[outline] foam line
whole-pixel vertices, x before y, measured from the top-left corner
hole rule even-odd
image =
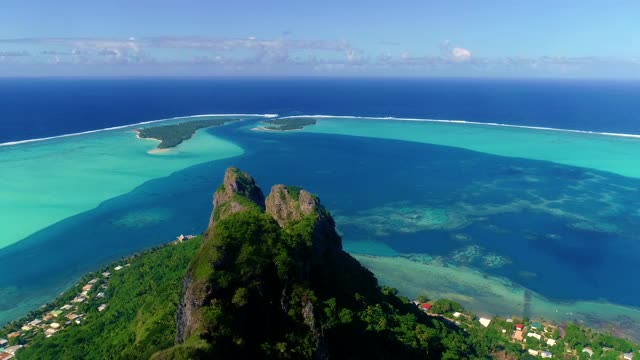
[[[89,134],[106,131],[110,131],[129,128],[132,127],[173,120],[182,119],[204,117],[240,116],[250,116],[270,118],[274,118],[278,116],[277,114],[200,114],[198,115],[194,115],[182,116],[136,123],[112,127],[81,132],[59,135],[48,137],[30,139],[1,143],[0,142],[0,147],[5,146],[10,146],[28,143],[44,141],[61,138],[77,136]]]
[[[621,137],[629,138],[640,139],[640,134],[632,134],[608,132],[601,132],[582,130],[556,128],[536,126],[516,125],[510,124],[477,122],[473,121],[457,120],[429,119],[390,117],[372,117],[350,116],[318,115],[301,115],[297,116],[293,116],[281,117],[284,118],[316,118],[320,119],[324,118],[351,119],[387,120],[396,121],[413,121],[424,122],[447,123],[458,124],[479,125],[526,129],[565,132],[586,134]]]

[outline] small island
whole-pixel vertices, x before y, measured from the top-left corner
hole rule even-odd
[[[266,124],[265,129],[268,130],[282,131],[299,130],[303,129],[306,126],[313,125],[317,122],[315,118],[301,117],[290,117],[286,118],[279,118],[271,120],[263,121],[264,124]]]
[[[200,129],[224,125],[226,123],[239,120],[240,119],[217,118],[215,119],[197,120],[168,125],[156,126],[138,129],[136,131],[138,138],[151,139],[160,141],[160,144],[158,144],[157,149],[167,149],[175,147],[192,137],[196,131]]]

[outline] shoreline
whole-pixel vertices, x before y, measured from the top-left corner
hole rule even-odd
[[[347,115],[343,116],[325,115],[301,115],[297,116],[291,116],[281,117],[282,119],[291,118],[306,118],[329,119],[375,120],[392,121],[430,122],[431,123],[457,124],[478,125],[512,128],[548,131],[554,131],[605,136],[629,138],[640,140],[640,134],[633,134],[609,132],[603,132],[584,130],[556,128],[539,126],[519,125],[490,122],[483,122],[460,120],[434,119],[391,117],[379,117],[357,116],[351,116]]]
[[[258,126],[250,129],[251,131],[264,132],[280,133],[287,132],[302,131],[303,129],[304,128],[296,129],[291,129],[281,130],[270,128],[263,126]]]
[[[183,119],[205,117],[224,117],[228,116],[259,117],[270,118],[277,117],[277,114],[198,114],[196,115],[189,115],[148,121],[99,129],[85,131],[81,132],[58,135],[47,137],[20,140],[0,143],[0,147],[9,147],[29,143],[40,142],[44,141],[90,134],[109,131],[119,130],[137,126],[163,122],[174,120]]]
[[[201,130],[209,128],[223,126],[235,122],[249,120],[244,118],[226,119],[214,119],[209,118],[202,120],[194,120],[177,122],[164,125],[145,127],[135,129],[137,138],[154,140],[159,142],[156,148],[147,153],[156,154],[165,153],[175,148],[184,142],[189,140]]]
[[[171,151],[171,148],[159,148],[155,148],[147,151],[148,154],[153,155],[163,154],[167,153]],[[155,141],[159,143],[163,142],[159,139],[154,138],[150,137],[142,137],[141,138],[139,129],[136,129],[132,131],[136,134],[136,138],[142,140],[146,140]]]
[[[640,308],[608,302],[593,300],[555,301],[516,283],[509,279],[485,274],[475,269],[462,266],[451,266],[445,267],[436,265],[419,263],[397,256],[381,256],[357,253],[349,253],[364,266],[373,272],[380,283],[397,288],[403,295],[414,298],[424,293],[433,298],[449,299],[460,303],[466,308],[479,315],[505,317],[516,316],[521,317],[525,316],[542,320],[551,320],[559,323],[573,321],[599,331],[610,331],[620,336],[624,336],[640,341]],[[637,325],[629,327],[629,320]]]
[[[396,121],[428,122],[433,123],[455,124],[478,125],[535,130],[548,131],[553,131],[592,135],[604,136],[640,140],[640,134],[610,132],[608,131],[597,131],[557,128],[529,125],[519,125],[502,123],[459,120],[416,118],[363,116],[341,115],[328,115],[319,114],[315,115],[300,115],[279,117],[283,119],[292,118],[342,119]],[[105,128],[39,138],[12,141],[0,143],[0,147],[7,147],[68,137],[78,136],[107,131],[111,131],[125,129],[132,127],[180,119],[207,117],[240,116],[270,118],[277,118],[279,114],[196,114],[141,122]]]

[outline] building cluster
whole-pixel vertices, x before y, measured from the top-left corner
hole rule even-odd
[[[448,314],[438,314],[432,313],[433,304],[415,300],[414,303],[419,309],[432,316],[438,316],[465,330],[470,327],[478,324],[484,328],[487,328],[493,324],[498,327],[505,338],[505,340],[522,345],[522,349],[530,355],[542,358],[589,358],[594,357],[594,352],[592,348],[588,346],[578,351],[569,347],[562,339],[558,327],[553,323],[533,321],[528,321],[525,323],[518,323],[518,321],[510,318],[506,319],[497,318],[493,319],[486,317],[478,317],[469,313],[455,312]],[[634,352],[619,354],[619,360],[634,360]],[[612,349],[603,349],[606,351],[615,351]],[[566,346],[555,346],[562,344]]]
[[[0,338],[0,360],[6,360],[11,359],[15,356],[15,352],[24,346],[22,345],[8,345],[16,343],[19,338],[21,343],[25,344],[37,334],[43,333],[45,337],[50,337],[69,326],[82,324],[87,314],[79,309],[81,308],[88,309],[80,305],[94,299],[97,300],[105,297],[105,291],[107,288],[107,281],[111,276],[111,272],[103,272],[100,277],[92,279],[82,286],[81,291],[68,303],[56,309],[50,311],[38,318],[31,319],[23,324],[20,330],[9,333],[5,338]],[[107,303],[102,303],[96,308],[100,312],[104,311],[107,307]],[[118,271],[122,270],[124,266],[116,266],[113,270]]]
[[[3,337],[0,332],[0,360],[6,360],[14,358],[15,352],[24,346],[28,346],[29,341],[33,339],[36,335],[42,333],[46,337],[50,337],[70,326],[82,324],[86,317],[86,311],[95,308],[99,312],[105,311],[108,307],[107,303],[100,300],[105,298],[105,292],[107,288],[107,281],[111,277],[111,273],[107,271],[83,285],[80,292],[78,293],[66,304],[45,314],[40,313],[38,318],[32,318],[25,322],[19,330],[10,333]],[[197,237],[193,235],[185,235],[181,234],[172,242],[164,245],[178,244]],[[131,265],[129,262],[125,264],[115,266],[112,271],[117,272]]]
[[[553,354],[551,351],[540,348],[540,344],[545,344],[549,347],[555,346],[558,340],[553,338],[552,334],[556,329],[554,325],[548,324],[546,326],[539,322],[533,322],[528,325],[519,323],[514,326],[514,331],[512,337],[513,341],[523,343],[524,347],[531,356],[539,356],[543,358],[552,358]],[[527,339],[536,339],[538,341],[530,341],[527,345]],[[513,319],[507,319],[508,322],[512,323]]]

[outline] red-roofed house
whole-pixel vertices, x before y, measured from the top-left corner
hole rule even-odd
[[[516,324],[516,330],[521,330],[519,331],[523,330],[523,326],[524,328],[523,324]]]
[[[420,305],[421,306],[419,307],[425,311],[429,311],[431,309],[432,305],[433,304],[426,303],[424,303]]]

